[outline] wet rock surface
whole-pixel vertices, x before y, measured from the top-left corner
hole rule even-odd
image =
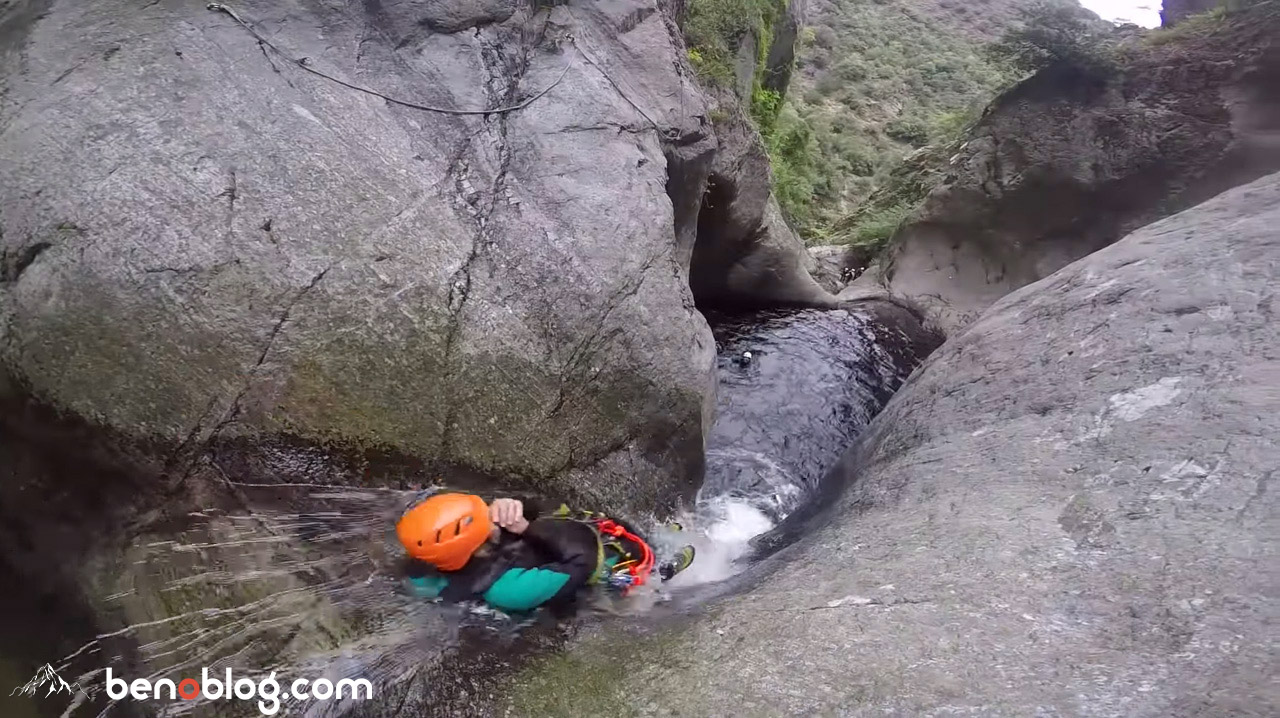
[[[1002,300],[966,331],[940,348],[899,392],[831,477],[849,487],[831,506],[826,524],[737,583],[743,593],[716,603],[708,613],[642,635],[609,630],[526,672],[506,699],[520,715],[605,709],[639,715],[710,715],[728,706],[750,715],[871,714],[912,715],[1269,715],[1275,708],[1271,638],[1277,617],[1277,500],[1271,482],[1280,454],[1275,443],[1280,333],[1274,320],[1280,251],[1280,175],[1273,175],[1150,226]],[[639,695],[604,678],[621,675],[658,690]]]
[[[381,488],[352,489],[289,480],[259,485],[228,474],[219,486],[159,487],[132,474],[133,459],[125,457],[116,468],[106,459],[120,447],[87,428],[32,415],[27,427],[41,429],[48,442],[0,434],[0,577],[19,587],[0,601],[0,670],[21,684],[46,662],[84,690],[72,696],[33,697],[0,694],[0,715],[155,716],[166,703],[111,702],[103,693],[104,669],[109,665],[117,676],[179,679],[232,669],[237,676],[260,679],[273,669],[286,684],[294,678],[369,678],[376,686],[378,700],[355,704],[285,701],[280,715],[394,715],[397,706],[417,706],[415,715],[457,715],[473,695],[526,655],[551,648],[564,638],[551,615],[539,621],[498,621],[464,607],[433,604],[407,594],[401,584],[400,548],[392,534],[395,520],[422,492]],[[167,706],[170,715],[261,716],[254,703],[178,702]]]

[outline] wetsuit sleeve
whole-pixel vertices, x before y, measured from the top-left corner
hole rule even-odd
[[[421,598],[437,598],[449,585],[448,579],[432,569],[426,564],[416,560],[410,559],[404,569],[406,588],[411,595]]]
[[[536,545],[543,554],[553,560],[534,568],[513,568],[506,571],[482,594],[487,603],[502,610],[515,611],[530,610],[550,601],[569,597],[586,584],[595,569],[598,558],[598,548],[594,541],[587,542],[581,530],[583,526],[574,522],[551,519],[541,519],[532,522],[522,536],[523,540]]]
[[[531,522],[535,521],[541,517],[549,516],[551,512],[547,508],[544,502],[533,500],[523,502],[523,514],[525,519]]]

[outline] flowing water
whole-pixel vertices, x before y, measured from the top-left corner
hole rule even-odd
[[[239,677],[259,678],[275,672],[279,680],[365,678],[379,688],[376,702],[292,702],[283,694],[279,715],[392,715],[409,714],[465,712],[466,701],[485,685],[474,676],[517,664],[522,655],[554,646],[567,628],[545,614],[518,621],[473,608],[429,603],[406,594],[400,578],[401,553],[392,531],[396,517],[425,493],[378,489],[344,489],[311,485],[245,485],[227,476],[227,489],[252,510],[210,507],[191,514],[184,526],[137,538],[101,565],[84,566],[96,624],[121,626],[105,635],[86,635],[58,659],[47,657],[61,677],[84,687],[52,711],[46,701],[35,709],[41,715],[258,715],[254,702],[154,701],[145,704],[109,700],[102,693],[104,665],[128,679],[201,679],[203,669],[218,677],[231,667]],[[753,538],[768,530],[814,494],[820,480],[902,381],[915,359],[902,352],[906,337],[856,312],[806,310],[710,318],[719,347],[717,421],[707,441],[707,477],[695,504],[681,518],[682,532],[655,529],[655,542],[668,549],[692,541],[699,555],[691,568],[638,600],[601,599],[592,605],[597,611],[633,611],[692,585],[721,580],[742,569]],[[0,653],[0,676],[17,670],[8,649]]]
[[[900,385],[917,361],[904,349],[909,343],[899,330],[885,327],[861,312],[844,310],[783,310],[745,315],[708,315],[718,345],[718,385],[716,422],[708,436],[706,476],[693,511],[684,517],[692,532],[699,559],[671,583],[676,586],[722,580],[742,569],[742,561],[751,551],[751,540],[769,530],[815,493],[822,478]]]

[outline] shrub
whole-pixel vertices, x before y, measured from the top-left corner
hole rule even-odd
[[[978,119],[980,105],[973,104],[969,108],[945,111],[938,113],[932,117],[929,123],[929,142],[936,144],[948,145],[960,139],[964,134]]]
[[[1115,63],[1115,45],[1108,26],[1079,6],[1041,0],[1023,12],[1025,25],[1005,33],[1001,40],[989,47],[989,53],[998,60],[1007,62],[1020,71],[1032,72],[1053,64],[1070,66],[1093,74],[1113,70]]]
[[[861,58],[854,56],[845,58],[836,64],[833,71],[843,83],[855,83],[867,79],[875,69]]]
[[[753,92],[751,104],[751,115],[761,133],[766,136],[771,132],[782,105],[782,97],[780,93],[757,86]]]
[[[816,151],[811,128],[789,103],[782,103],[766,131],[762,132],[773,173],[773,184],[774,194],[788,221],[802,231],[812,227],[812,213],[811,209],[815,188],[821,181],[816,164]]]
[[[830,49],[834,47],[837,41],[837,37],[832,28],[825,26],[820,26],[814,29],[814,40],[816,45],[821,48]]]
[[[877,249],[889,240],[903,222],[915,209],[913,205],[902,203],[869,211],[859,217],[849,234],[850,244]]]
[[[837,72],[831,71],[822,74],[815,84],[815,88],[818,93],[823,96],[830,96],[845,86],[845,81],[841,78]]]
[[[875,173],[875,167],[872,159],[858,149],[853,149],[846,153],[843,153],[841,158],[845,161],[849,173],[857,177],[872,177]]]
[[[893,139],[910,144],[914,147],[921,147],[929,142],[929,129],[920,121],[909,118],[900,118],[892,121],[886,126],[886,134]]]

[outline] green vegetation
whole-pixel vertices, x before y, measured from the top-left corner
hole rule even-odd
[[[760,125],[772,168],[774,184],[774,195],[792,223],[802,227],[812,223],[809,209],[819,177],[817,166],[817,152],[812,132],[809,126],[799,115],[792,103],[783,103],[780,109],[769,123]]]
[[[1092,73],[1104,73],[1116,69],[1116,47],[1109,26],[1099,22],[1096,16],[1080,7],[1062,4],[1048,0],[1041,0],[1025,11],[1025,24],[1006,32],[1000,41],[990,46],[989,51],[996,60],[1004,62],[1023,72],[1033,72],[1049,65],[1066,65]]]
[[[915,212],[931,188],[941,179],[949,153],[955,148],[953,143],[939,143],[918,151],[894,168],[879,187],[853,212],[835,221],[826,240],[862,248],[868,260],[879,251],[900,225]]]
[[[773,128],[782,107],[782,96],[777,92],[765,89],[757,86],[753,93],[751,107],[751,116],[762,133],[767,135]]]
[[[817,177],[816,162],[818,155],[810,128],[780,93],[763,88],[760,83],[773,34],[773,29],[787,8],[789,0],[690,0],[683,26],[690,62],[705,80],[722,87],[730,87],[735,81],[734,65],[738,48],[749,33],[756,38],[756,55],[749,109],[750,116],[760,132],[771,161],[775,195],[793,221],[808,221],[807,208],[813,195]],[[713,110],[712,121],[718,121],[714,114],[723,110]]]
[[[903,202],[882,207],[872,207],[858,216],[858,221],[851,227],[849,244],[868,247],[881,245],[890,238],[900,225],[914,209],[914,203]]]
[[[690,62],[703,78],[727,88],[733,84],[735,55],[741,41],[747,34],[754,34],[757,39],[757,77],[772,38],[774,24],[787,5],[787,0],[689,0],[683,24],[683,30],[689,49]]]
[[[924,193],[905,191],[916,183],[890,177],[908,154],[928,145],[950,146],[976,118],[983,105],[997,90],[1018,77],[1015,70],[984,52],[981,44],[948,25],[913,13],[905,4],[870,0],[836,0],[830,10],[810,18],[811,26],[803,34],[797,75],[768,142],[779,188],[778,199],[789,220],[810,243],[841,242],[863,244],[882,242],[917,205]],[[892,191],[883,191],[891,182],[902,186]]]
[[[1162,27],[1149,34],[1146,38],[1147,45],[1157,46],[1180,41],[1187,38],[1211,31],[1217,27],[1225,20],[1228,13],[1225,5],[1220,5],[1207,12],[1187,17],[1171,27]]]

